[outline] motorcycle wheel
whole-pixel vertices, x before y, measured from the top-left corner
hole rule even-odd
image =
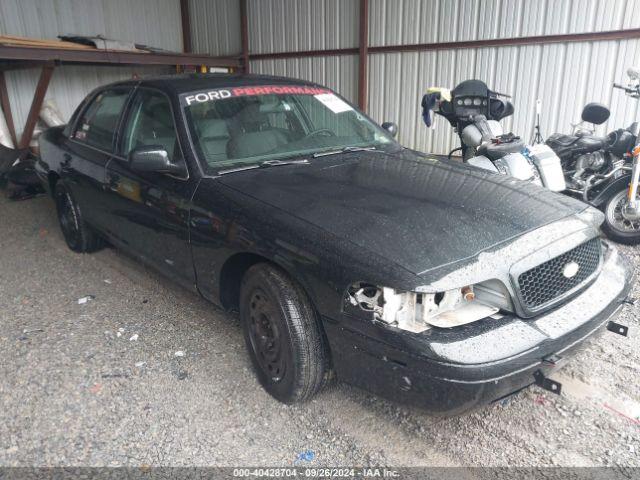
[[[620,243],[630,245],[635,245],[640,243],[640,221],[631,221],[624,218],[622,214],[622,210],[627,198],[627,190],[625,189],[612,196],[605,204],[603,209],[605,216],[605,221],[601,228],[608,238]]]

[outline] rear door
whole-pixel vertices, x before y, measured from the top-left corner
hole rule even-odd
[[[126,103],[133,88],[130,87],[108,89],[98,92],[87,104],[81,113],[67,142],[62,164],[62,174],[82,210],[84,218],[90,223],[101,230],[105,228],[105,203],[107,199],[106,182],[106,166],[115,153],[115,137]]]
[[[189,215],[191,200],[197,184],[197,179],[189,174],[177,132],[174,114],[169,98],[159,90],[141,87],[136,90],[125,115],[118,148],[119,155],[110,162],[107,169],[107,179],[111,198],[108,203],[109,229],[119,242],[125,245],[137,255],[182,283],[191,287],[196,284],[189,244]],[[138,172],[131,169],[127,157],[136,147],[161,146],[167,151],[173,163],[185,165],[184,175],[178,176],[160,173]]]

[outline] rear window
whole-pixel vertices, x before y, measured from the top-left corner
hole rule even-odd
[[[118,124],[119,119],[129,94],[130,89],[118,89],[104,91],[98,94],[91,102],[81,115],[74,133],[74,138],[80,141],[109,152],[113,150],[113,140]]]

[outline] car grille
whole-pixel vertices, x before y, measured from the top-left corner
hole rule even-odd
[[[598,269],[601,261],[602,245],[599,238],[594,238],[565,253],[539,265],[519,275],[518,280],[519,293],[522,304],[527,310],[532,311],[538,310],[550,304],[555,300],[560,300],[564,295],[587,281]],[[571,262],[579,264],[579,270],[573,277],[567,278],[563,273],[564,268]]]

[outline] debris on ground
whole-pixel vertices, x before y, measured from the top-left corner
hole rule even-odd
[[[44,332],[44,330],[40,328],[35,328],[37,329],[23,329],[23,334],[37,333]]]
[[[141,368],[145,366],[146,364],[146,362],[144,361],[138,361],[140,362],[136,362],[135,365],[137,368]]]
[[[139,335],[137,334],[135,334],[131,336],[129,340],[132,342],[137,341],[139,337]]]
[[[176,351],[174,355],[177,357],[183,357],[185,356],[185,352],[183,351]]]
[[[307,450],[297,454],[296,458],[296,462],[306,461],[307,462],[313,461],[315,458],[315,452],[312,450]]]
[[[90,393],[95,394],[99,393],[100,392],[102,388],[102,384],[98,383],[95,383],[94,385],[89,388]]]
[[[95,296],[91,295],[87,295],[87,296],[79,298],[77,302],[79,305],[85,304],[94,299],[95,299]]]

